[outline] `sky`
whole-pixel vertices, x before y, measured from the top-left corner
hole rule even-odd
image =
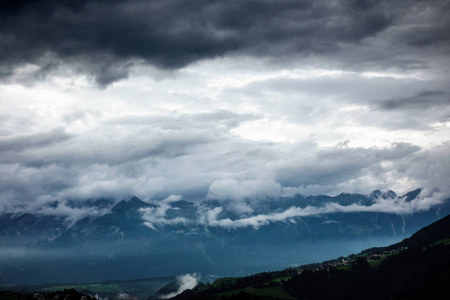
[[[442,199],[449,197],[450,159],[450,2],[434,0],[419,1],[319,0],[191,1],[89,0],[5,0],[0,6],[0,211],[15,206],[37,206],[57,200],[108,197],[119,199],[132,194],[149,201],[168,198],[236,200],[257,199],[321,194],[336,195],[342,192],[367,194],[375,189],[396,191],[399,195],[420,187]]]

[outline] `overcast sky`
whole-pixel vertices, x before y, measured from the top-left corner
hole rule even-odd
[[[391,189],[401,194],[420,187],[429,191],[440,189],[440,197],[449,197],[450,161],[450,2],[437,0],[411,1],[330,0],[216,1],[167,0],[163,1],[7,0],[0,3],[0,198],[4,208],[12,205],[44,203],[55,200],[106,197],[119,198],[134,194],[144,199],[163,199],[171,195],[200,200],[207,198],[243,200],[303,194],[337,194],[341,192],[358,192],[366,194],[375,189]]]

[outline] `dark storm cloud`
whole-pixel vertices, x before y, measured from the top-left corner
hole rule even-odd
[[[0,7],[0,73],[5,79],[13,75],[18,66],[29,63],[46,68],[55,67],[62,63],[77,66],[78,71],[92,75],[98,84],[103,86],[127,76],[131,66],[144,62],[165,69],[178,69],[196,61],[232,53],[277,57],[292,54],[337,53],[344,44],[357,44],[365,38],[374,36],[395,24],[400,16],[414,10],[415,3],[411,0],[401,4],[391,1],[295,1],[291,0],[275,1],[183,1],[177,0],[155,1],[74,1],[60,1],[42,0],[38,1],[4,1]],[[425,30],[430,31],[446,25],[444,18],[434,18]],[[410,31],[406,30],[403,34],[406,40]],[[432,2],[430,6],[439,4]]]
[[[450,96],[443,91],[419,91],[412,96],[408,97],[383,100],[376,103],[376,107],[381,110],[387,111],[394,110],[418,110],[439,109],[439,107],[446,106],[450,105]]]
[[[416,0],[415,3],[416,11],[419,12],[418,17],[413,24],[409,24],[410,26],[409,30],[404,31],[402,37],[405,42],[416,47],[428,47],[438,45],[447,45],[447,52],[450,41],[450,37],[448,33],[450,30],[450,20],[447,16],[450,11],[450,3],[447,1],[438,1]],[[430,10],[430,7],[438,8],[435,10]],[[421,16],[425,16],[425,18],[421,18]]]

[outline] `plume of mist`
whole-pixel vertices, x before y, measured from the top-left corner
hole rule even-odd
[[[116,297],[118,298],[116,299],[127,300],[136,300],[139,298],[131,296],[128,294],[123,292],[119,292]]]
[[[198,284],[200,277],[197,273],[192,273],[194,274],[188,274],[177,276],[177,282],[178,286],[179,286],[177,291],[164,295],[160,296],[160,299],[168,299],[176,296],[180,294],[184,291],[186,290],[195,288]]]

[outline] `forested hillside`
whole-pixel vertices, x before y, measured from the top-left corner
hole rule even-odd
[[[370,249],[359,254],[318,264],[305,265],[299,268],[291,268],[283,271],[257,274],[250,277],[221,279],[210,285],[200,287],[195,290],[187,291],[174,298],[179,300],[190,299],[360,299],[447,299],[450,292],[450,215],[424,228],[409,238],[398,244],[382,248]]]

